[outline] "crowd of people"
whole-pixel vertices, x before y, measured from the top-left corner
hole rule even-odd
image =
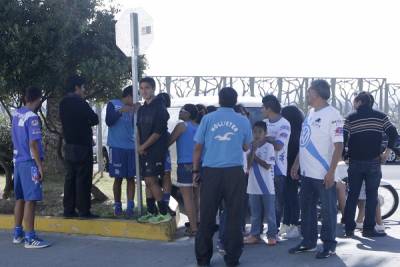
[[[134,217],[135,169],[135,148],[139,156],[140,177],[145,181],[147,212],[139,218],[139,222],[156,224],[170,221],[174,213],[169,207],[171,192],[171,159],[169,148],[176,143],[177,157],[177,184],[183,197],[184,210],[189,220],[185,234],[195,238],[195,254],[199,266],[209,266],[213,252],[213,236],[216,231],[216,218],[219,218],[218,250],[223,254],[227,266],[237,266],[244,246],[261,242],[264,229],[264,217],[267,224],[267,244],[274,247],[283,238],[302,238],[300,243],[288,252],[294,254],[317,250],[318,230],[318,218],[322,223],[320,237],[324,245],[315,255],[319,260],[335,254],[338,203],[342,214],[345,236],[351,238],[357,225],[363,220],[362,235],[368,237],[386,236],[379,214],[378,189],[381,177],[381,163],[385,161],[393,147],[398,134],[386,115],[373,109],[374,99],[368,92],[359,92],[353,100],[354,112],[344,118],[329,102],[331,91],[329,83],[324,80],[314,80],[307,92],[307,102],[311,108],[306,116],[295,106],[282,107],[277,97],[266,94],[259,103],[265,119],[251,125],[248,110],[238,103],[238,94],[233,88],[225,87],[218,92],[220,107],[186,104],[179,111],[179,122],[170,134],[168,127],[170,99],[166,93],[156,95],[156,84],[153,78],[147,77],[140,80],[139,86],[143,104],[133,102],[131,85],[124,89],[120,98],[108,101],[105,121],[109,128],[107,144],[110,148],[110,176],[114,178],[114,215]],[[38,238],[34,230],[34,204],[42,199],[41,185],[43,174],[42,163],[44,159],[40,121],[35,112],[41,101],[41,90],[31,87],[26,90],[24,106],[16,111],[12,121],[15,168],[15,186],[16,198],[14,243],[25,243],[26,248],[44,248],[50,244]],[[78,75],[68,79],[66,95],[60,103],[60,116],[65,139],[64,154],[67,170],[64,191],[64,217],[97,218],[90,210],[90,189],[92,184],[93,164],[91,127],[99,123],[97,116],[85,100],[85,80]],[[337,165],[341,160],[348,160],[348,194],[346,200],[346,186],[334,176]],[[127,181],[127,202],[125,211],[121,202],[121,189],[123,178]],[[383,133],[388,136],[388,146],[382,154],[381,147]],[[248,212],[251,225],[249,233],[245,228]],[[360,208],[357,224],[355,218],[357,204]],[[26,234],[21,226],[25,219]],[[135,124],[139,133],[134,136]],[[138,118],[134,122],[134,112]]]

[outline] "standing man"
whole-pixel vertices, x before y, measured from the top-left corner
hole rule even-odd
[[[291,129],[290,123],[281,115],[281,105],[278,99],[273,95],[267,95],[262,99],[263,105],[262,109],[267,127],[267,141],[273,145],[276,153],[276,162],[274,166],[274,180],[276,200],[276,225],[279,230],[285,203],[285,195],[284,197],[287,169],[287,155],[289,139],[290,139]],[[280,235],[288,233],[290,229],[288,225],[283,225],[279,233]]]
[[[135,166],[135,149],[134,126],[134,117],[133,115],[136,110],[133,100],[132,93],[132,86],[127,86],[122,93],[122,99],[115,99],[110,101],[107,105],[106,116],[105,120],[108,127],[108,137],[107,144],[110,149],[110,162],[109,170],[110,176],[114,178],[113,190],[114,196],[114,216],[122,216],[121,189],[122,185],[122,181],[125,177],[127,181],[127,201],[126,216],[131,217],[134,215],[134,205],[135,183],[134,178],[136,173]]]
[[[237,93],[233,88],[225,87],[219,93],[219,99],[220,109],[203,117],[194,139],[196,144],[193,156],[193,174],[194,184],[198,184],[201,178],[200,206],[200,226],[195,242],[195,249],[198,266],[209,266],[213,251],[212,239],[215,229],[215,220],[218,208],[223,199],[226,210],[226,223],[224,231],[224,247],[226,251],[224,259],[227,266],[238,266],[243,247],[242,220],[244,213],[243,204],[245,200],[246,184],[243,168],[243,151],[247,151],[252,140],[252,132],[249,120],[245,117],[232,110],[237,102]],[[204,150],[204,155],[201,176],[200,175],[200,161]]]
[[[146,188],[151,194],[151,198],[146,197],[148,214],[139,218],[139,222],[145,223],[146,222],[156,224],[170,221],[172,218],[168,212],[168,206],[167,202],[163,200],[163,192],[157,178],[164,175],[165,167],[164,169],[165,160],[168,148],[169,137],[167,124],[169,119],[169,115],[162,99],[155,97],[155,89],[156,85],[154,79],[150,77],[146,77],[140,80],[140,93],[145,101],[138,111],[137,122],[138,130],[139,146],[138,150],[140,158],[140,167],[141,175],[144,179],[146,184]],[[157,201],[159,213],[157,216],[155,201]]]
[[[343,119],[338,110],[329,105],[327,101],[330,97],[330,85],[324,80],[314,80],[308,90],[308,102],[312,108],[303,123],[300,141],[300,150],[291,171],[291,176],[298,179],[298,172],[300,166],[301,178],[301,228],[303,239],[299,245],[289,250],[289,253],[293,254],[316,250],[318,234],[317,206],[319,199],[321,203],[322,225],[320,237],[323,243],[323,249],[317,253],[316,258],[320,259],[327,258],[335,254],[336,244],[337,202],[335,180],[335,172],[337,165],[341,158],[343,147]]]
[[[44,159],[44,155],[43,151],[41,125],[39,117],[34,113],[40,107],[42,94],[40,89],[34,87],[30,87],[26,90],[24,99],[25,105],[17,110],[14,114],[12,120],[12,138],[14,153],[14,189],[16,201],[15,206],[15,226],[13,244],[20,244],[25,242],[25,248],[44,248],[49,246],[49,243],[38,238],[34,230],[35,210],[36,202],[42,200],[42,184],[44,176],[42,163]],[[22,223],[24,219],[26,234],[23,230]]]
[[[382,176],[381,167],[381,163],[386,162],[388,156],[394,147],[398,134],[396,129],[388,119],[387,115],[373,109],[374,99],[368,92],[360,92],[354,99],[353,104],[356,111],[348,116],[345,121],[344,132],[345,144],[348,144],[349,168],[348,167],[349,191],[345,209],[345,228],[346,236],[350,237],[354,236],[354,231],[356,227],[355,218],[355,214],[361,188],[364,180],[366,188],[366,198],[365,217],[362,235],[365,237],[377,237],[386,236],[385,232],[378,232],[375,230],[376,220],[376,210],[378,203],[378,189]],[[388,136],[388,148],[381,154],[382,137],[384,133]]]
[[[85,79],[77,75],[73,75],[68,79],[66,88],[67,94],[62,100],[59,107],[61,120],[65,142],[64,151],[64,155],[67,172],[65,179],[63,204],[64,206],[64,216],[67,218],[79,217],[84,218],[97,218],[98,216],[94,215],[90,212],[91,204],[91,193],[93,170],[93,137],[92,126],[99,124],[98,116],[84,99],[85,93]],[[78,211],[76,214],[76,207]]]

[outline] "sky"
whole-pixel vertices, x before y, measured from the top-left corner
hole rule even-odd
[[[148,75],[249,76],[287,76],[388,78],[388,82],[400,82],[400,1],[390,0],[278,0],[248,0],[244,1],[228,0],[114,0],[119,4],[121,9],[141,7],[153,18],[154,39],[146,54],[149,64]]]

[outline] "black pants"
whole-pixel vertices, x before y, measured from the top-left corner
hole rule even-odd
[[[237,265],[243,249],[243,242],[242,225],[244,213],[243,204],[245,200],[246,181],[242,166],[237,167],[221,168],[203,168],[203,173],[201,185],[200,200],[200,225],[195,242],[195,249],[197,261],[199,265],[205,265],[209,264],[213,253],[213,236],[215,229],[215,221],[219,205],[223,199],[225,206],[226,218],[224,232],[224,247],[227,253],[224,258],[227,265]]]
[[[378,204],[378,190],[382,176],[380,160],[360,161],[350,160],[348,171],[348,176],[349,190],[348,197],[346,201],[345,212],[345,226],[346,232],[352,232],[356,228],[355,217],[356,210],[363,181],[365,181],[366,189],[366,198],[365,217],[363,227],[363,231],[373,231],[376,223],[376,208]]]
[[[91,203],[91,192],[93,172],[93,155],[94,154],[90,153],[85,161],[79,162],[65,161],[67,172],[65,179],[64,188],[64,197],[63,201],[64,211],[64,215],[70,215],[74,213],[77,208],[79,215],[87,215],[90,213]]]
[[[299,225],[300,210],[299,197],[299,181],[297,180],[293,180],[291,176],[287,176],[286,179],[286,183],[284,195],[285,198],[284,209],[283,215],[284,213],[283,223],[287,225]]]

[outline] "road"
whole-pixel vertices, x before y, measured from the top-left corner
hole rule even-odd
[[[53,242],[53,246],[43,250],[28,250],[10,243],[10,233],[0,230],[0,267],[36,266],[41,267],[53,266],[62,267],[83,266],[87,267],[130,266],[140,266],[151,267],[155,266],[172,267],[190,267],[195,266],[193,247],[195,241],[182,236],[181,229],[177,240],[169,243],[149,241],[107,238],[61,235],[57,234],[42,234],[43,238]],[[360,233],[356,232],[356,239],[345,239],[340,224],[337,229],[338,239],[337,256],[324,260],[316,260],[313,253],[298,255],[289,255],[286,250],[297,244],[300,240],[288,240],[280,242],[276,247],[268,247],[264,245],[258,245],[245,248],[241,261],[241,266],[256,267],[263,266],[286,267],[294,266],[299,267],[323,266],[328,267],[357,266],[369,266],[390,267],[399,266],[400,256],[400,213],[399,211],[386,222],[388,237],[379,238],[375,240],[362,238]],[[400,166],[383,166],[383,177],[394,184],[395,188],[399,191],[400,187]],[[212,261],[212,266],[224,266],[222,257],[216,252]]]

